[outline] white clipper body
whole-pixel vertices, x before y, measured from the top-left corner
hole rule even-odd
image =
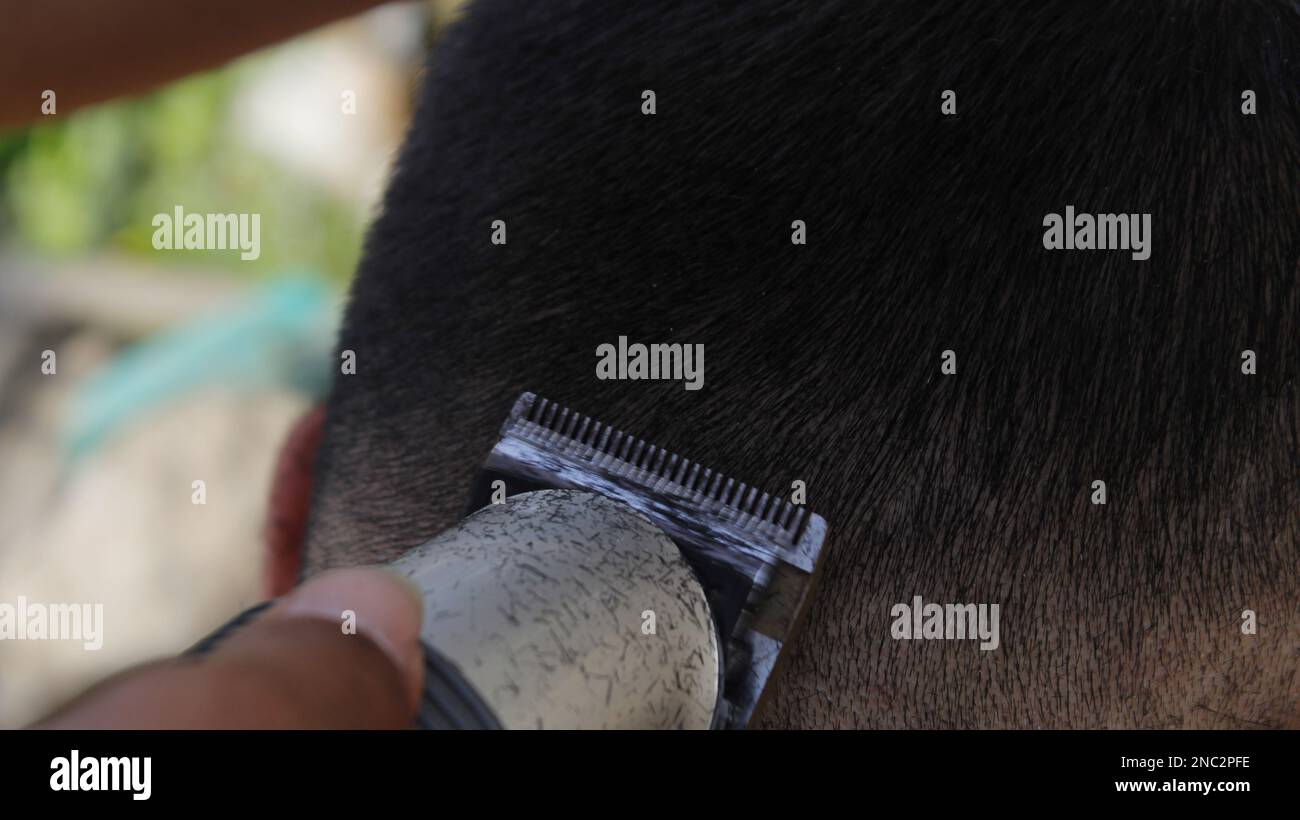
[[[505,728],[626,729],[675,728],[707,729],[713,724],[721,685],[719,637],[703,589],[675,544],[662,530],[624,504],[594,494],[569,490],[543,490],[512,496],[503,503],[486,506],[433,539],[403,555],[391,566],[419,586],[425,602],[422,637],[426,645],[452,663]]]

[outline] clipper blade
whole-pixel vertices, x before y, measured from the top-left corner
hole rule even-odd
[[[502,427],[500,438],[478,474],[468,509],[472,512],[490,503],[494,481],[504,480],[507,496],[540,489],[571,489],[597,493],[622,502],[646,516],[672,538],[694,570],[704,589],[724,647],[725,670],[715,727],[743,728],[751,717],[780,654],[811,595],[825,541],[826,521],[800,507],[529,392],[520,396]]]

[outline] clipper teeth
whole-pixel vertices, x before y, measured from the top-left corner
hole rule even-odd
[[[470,500],[469,512],[488,504],[499,480],[512,481],[517,493],[559,488],[601,494],[631,506],[671,537],[702,582],[728,660],[717,716],[718,726],[741,727],[749,721],[781,650],[810,594],[824,550],[827,526],[820,515],[665,449],[531,393],[522,393],[501,429],[501,436],[483,465]]]
[[[786,533],[793,540],[797,540],[807,516],[804,508],[692,462],[675,453],[654,445],[544,398],[525,393],[505,427],[523,423],[538,428],[536,434],[542,441],[623,475],[635,472],[648,473],[638,479],[653,489],[663,489],[667,484],[698,502],[711,501],[733,511],[737,520],[744,525],[770,526]]]

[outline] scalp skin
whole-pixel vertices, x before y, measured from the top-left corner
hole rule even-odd
[[[758,725],[804,727],[1242,727],[1299,725],[1300,359],[1300,17],[1291,2],[713,3],[652,9],[641,3],[478,1],[433,51],[418,110],[358,272],[339,345],[357,352],[357,374],[338,378],[329,402],[308,538],[308,569],[388,560],[453,523],[514,396],[530,389],[773,492],[806,480],[809,504],[832,528],[824,584]],[[709,361],[704,389],[686,392],[680,382],[597,381],[595,348],[624,334],[632,341],[704,343]],[[999,603],[1002,647],[982,653],[969,641],[891,641],[889,609],[917,594],[930,601]],[[1042,248],[1042,217],[1072,204],[1085,212],[1152,213],[1152,258],[1136,263],[1127,252],[1052,252]],[[958,117],[939,114],[941,90],[958,92]],[[1260,633],[1241,635],[1241,611],[1256,610]],[[1240,114],[1242,89],[1257,92],[1258,115]],[[490,244],[492,220],[507,221],[508,245]],[[808,223],[808,245],[790,244],[792,220]],[[641,115],[641,90],[657,92],[657,115]],[[956,351],[958,374],[940,375],[942,350]],[[1108,505],[1088,502],[1095,479],[1108,483]],[[1242,350],[1256,351],[1258,374],[1241,374]]]

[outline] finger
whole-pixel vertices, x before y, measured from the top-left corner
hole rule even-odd
[[[44,728],[408,728],[419,702],[423,667],[419,636],[421,605],[418,593],[398,576],[376,568],[332,571],[318,576],[218,644],[210,654],[163,661],[128,671],[104,682],[37,726]],[[354,622],[356,631],[344,628]]]

